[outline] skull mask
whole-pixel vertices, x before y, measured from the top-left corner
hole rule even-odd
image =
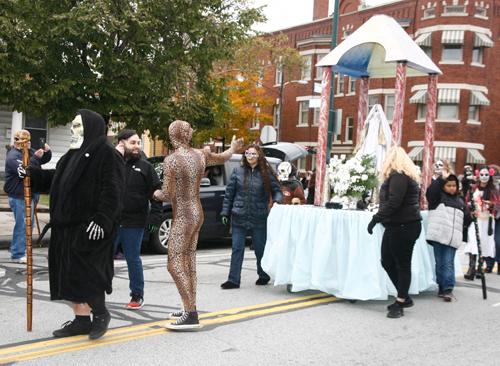
[[[490,174],[488,170],[489,169],[483,168],[485,169],[481,169],[479,173],[479,179],[481,183],[486,183],[488,182],[490,178]]]
[[[441,160],[437,160],[439,161],[436,161],[435,166],[435,173],[439,174],[441,173],[444,166],[444,164]]]
[[[25,144],[29,143],[30,139],[30,135],[29,131],[25,130],[19,130],[15,132],[14,137],[14,147],[18,149],[24,148]]]
[[[78,149],[82,146],[84,139],[84,130],[83,123],[81,115],[77,115],[73,121],[71,122],[72,124],[70,131],[71,131],[70,148],[71,149]]]
[[[281,181],[285,181],[289,179],[290,174],[292,170],[291,164],[288,162],[283,162],[278,166],[279,180]]]

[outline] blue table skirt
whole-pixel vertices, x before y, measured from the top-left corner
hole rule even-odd
[[[381,242],[384,229],[382,225],[376,225],[372,236],[368,234],[367,227],[373,215],[369,212],[327,209],[311,206],[279,205],[272,208],[268,219],[266,247],[262,261],[262,267],[274,280],[275,286],[291,284],[294,292],[310,289],[320,290],[340,298],[363,300],[386,300],[388,295],[396,296],[397,292],[381,264]],[[415,246],[412,259],[412,278],[409,294],[415,294],[436,289],[433,248],[425,241],[425,221],[427,217],[427,211],[423,211],[422,232]],[[462,268],[457,255],[455,261],[456,276],[462,276]]]

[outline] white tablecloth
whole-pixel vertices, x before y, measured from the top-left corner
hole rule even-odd
[[[379,224],[375,226],[373,235],[368,235],[367,228],[373,214],[369,212],[327,209],[311,206],[281,205],[273,207],[268,218],[267,237],[266,247],[262,261],[262,267],[274,280],[275,286],[291,284],[293,292],[311,289],[316,289],[341,298],[363,300],[385,300],[390,295],[394,296],[398,293],[381,265],[381,244],[384,227]],[[416,243],[412,259],[412,279],[409,293],[412,294],[435,289],[435,265],[432,247],[425,240],[425,221],[428,211],[423,211],[422,233]],[[455,261],[456,276],[462,275],[460,262],[457,255]]]

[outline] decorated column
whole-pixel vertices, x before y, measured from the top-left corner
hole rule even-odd
[[[401,146],[402,129],[403,125],[404,106],[405,99],[406,79],[406,74],[407,64],[404,60],[403,62],[398,62],[397,68],[396,81],[395,91],[394,110],[393,114],[392,135],[392,141],[391,146]]]
[[[326,170],[326,147],[328,127],[330,92],[332,73],[331,67],[323,67],[321,100],[319,125],[318,132],[318,142],[317,155],[316,172],[314,204],[320,206],[323,187],[323,182]]]
[[[427,106],[426,113],[425,138],[424,143],[424,153],[423,172],[421,202],[421,209],[426,210],[428,207],[428,203],[426,199],[426,188],[430,185],[432,177],[433,154],[434,150],[435,123],[437,103],[437,85],[438,75],[434,74],[430,74],[428,81]]]
[[[356,144],[358,143],[364,124],[368,114],[368,102],[369,94],[368,96],[369,89],[369,85],[370,81],[368,77],[361,77],[360,88],[359,100],[358,113],[358,118],[357,131]]]

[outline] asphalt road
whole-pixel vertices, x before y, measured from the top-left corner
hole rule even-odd
[[[126,261],[115,261],[114,291],[106,300],[112,315],[110,331],[98,341],[89,341],[86,336],[58,339],[52,337],[50,333],[73,316],[69,303],[61,301],[50,302],[48,290],[47,248],[34,248],[34,295],[32,332],[26,332],[26,267],[9,262],[8,250],[0,250],[0,364],[45,365],[127,365],[131,364],[154,365],[467,365],[478,363],[485,365],[497,365],[500,300],[500,275],[487,274],[488,298],[483,301],[479,281],[470,282],[459,278],[454,292],[456,298],[449,304],[436,297],[436,292],[426,292],[413,297],[416,306],[405,310],[405,316],[399,319],[387,319],[385,307],[395,299],[351,303],[316,291],[289,293],[284,286],[254,286],[257,277],[255,257],[248,247],[243,267],[241,289],[223,290],[219,287],[227,278],[231,248],[229,242],[200,244],[197,258],[198,280],[198,306],[202,328],[196,331],[172,332],[163,328],[168,313],[181,308],[181,301],[171,277],[166,270],[166,256],[143,254],[146,284],[145,307],[136,311],[125,310],[129,297]]]

